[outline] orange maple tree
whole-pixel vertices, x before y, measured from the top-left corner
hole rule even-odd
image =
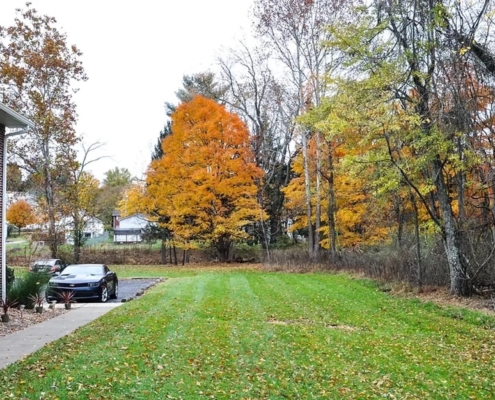
[[[10,205],[6,214],[6,218],[10,223],[14,225],[18,228],[20,233],[21,229],[28,225],[36,222],[35,215],[32,208],[27,201],[23,200],[19,200]]]
[[[191,101],[181,104],[172,116],[172,134],[164,139],[163,144],[164,155],[161,159],[153,161],[148,171],[146,193],[144,197],[148,210],[158,210],[161,216],[167,215],[167,227],[186,244],[195,239],[204,240],[215,246],[221,260],[229,260],[234,242],[248,236],[245,227],[265,216],[257,202],[257,190],[256,181],[262,178],[262,171],[256,166],[250,145],[248,129],[239,117],[212,100],[196,95]]]

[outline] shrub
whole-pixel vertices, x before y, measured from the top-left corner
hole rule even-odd
[[[363,274],[370,278],[392,282],[406,282],[412,285],[418,285],[419,275],[414,243],[404,244],[402,248],[394,245],[365,246],[348,249],[342,249],[333,254],[323,249],[318,259],[312,258],[305,247],[301,248],[296,246],[283,250],[271,250],[269,255],[263,254],[265,268],[269,270],[296,272],[327,271],[349,271]],[[447,262],[440,244],[436,243],[430,244],[424,243],[422,247],[422,285],[445,286],[449,284],[449,272]]]
[[[58,248],[57,255],[59,259],[63,260],[63,262],[67,265],[69,265],[75,263],[74,253],[74,249],[73,246],[69,245],[63,245]]]
[[[235,261],[244,261],[244,262],[248,261],[255,262],[260,260],[262,251],[261,245],[250,245],[246,243],[241,242],[235,244],[234,248],[233,255]]]
[[[7,287],[10,287],[13,283],[15,279],[14,269],[9,267],[7,267],[6,272],[6,281]]]
[[[276,242],[270,244],[270,249],[285,249],[292,248],[296,243],[296,241],[292,238],[287,235],[281,235],[276,238]],[[305,242],[304,245],[306,246]]]
[[[29,273],[20,278],[16,279],[12,285],[8,289],[8,297],[12,299],[16,299],[18,304],[24,304],[28,308],[33,308],[34,306],[32,298],[40,293],[44,288],[50,277],[49,275],[40,273]]]

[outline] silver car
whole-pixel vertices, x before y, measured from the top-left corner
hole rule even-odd
[[[33,262],[29,267],[29,271],[32,272],[44,273],[53,274],[62,272],[66,265],[59,259],[40,259]]]

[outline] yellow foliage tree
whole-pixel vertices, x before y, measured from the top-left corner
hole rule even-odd
[[[126,217],[130,215],[138,213],[149,214],[149,213],[145,204],[146,203],[145,194],[146,193],[144,184],[139,183],[133,184],[123,191],[122,197],[118,203],[118,208],[122,217]]]
[[[330,153],[335,160],[333,182],[336,203],[335,207],[336,241],[339,247],[349,247],[364,243],[370,244],[387,240],[391,231],[382,214],[383,209],[376,207],[375,200],[369,193],[369,176],[373,167],[369,164],[367,173],[355,174],[342,162],[347,154],[345,146],[336,146],[328,140],[320,148],[322,172],[324,178],[328,177],[329,171],[327,163]],[[293,171],[296,175],[284,190],[286,198],[286,206],[293,223],[290,230],[305,229],[308,224],[305,212],[305,199],[302,157],[298,156],[293,165]],[[329,211],[322,215],[321,240],[320,245],[325,248],[330,248],[332,233],[328,222],[332,217],[329,210],[330,202],[330,196],[322,196],[322,208]],[[316,180],[315,146],[317,142],[310,140],[308,152],[311,160],[309,164],[310,176],[312,180]],[[322,179],[322,193],[328,193],[330,189],[328,179]],[[317,200],[312,198],[313,203]]]

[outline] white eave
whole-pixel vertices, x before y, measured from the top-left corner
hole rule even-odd
[[[0,102],[0,124],[1,124],[8,128],[25,128],[27,127],[34,128],[34,123],[27,118],[16,112],[4,104]]]

